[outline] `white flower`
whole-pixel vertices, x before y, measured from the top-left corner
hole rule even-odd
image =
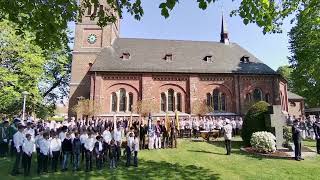
[[[260,131],[262,132],[257,132],[253,133],[250,142],[252,147],[256,149],[257,151],[262,152],[274,152],[276,149],[276,141],[275,143],[276,138],[275,137],[272,133],[264,131]]]

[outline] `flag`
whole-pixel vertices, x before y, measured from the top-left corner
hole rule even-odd
[[[180,131],[179,122],[178,111],[175,111],[175,123],[178,131],[179,129]]]
[[[149,113],[148,122],[148,127],[149,131],[151,131],[152,125],[152,120],[151,113]]]
[[[170,120],[167,112],[166,111],[165,122],[165,127],[168,133],[170,134],[171,130],[170,125]]]

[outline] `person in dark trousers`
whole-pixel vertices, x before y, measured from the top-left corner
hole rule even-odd
[[[62,144],[60,138],[59,140],[58,135],[57,133],[53,133],[53,137],[50,141],[50,156],[52,157],[51,162],[52,160],[51,165],[51,167],[53,172],[57,172],[58,167],[59,159],[61,152],[61,148]]]
[[[138,158],[139,144],[139,139],[138,134],[135,134],[135,136],[133,144],[134,157],[133,162],[134,160],[134,166],[137,167],[138,167]]]
[[[48,164],[50,149],[49,133],[45,132],[44,134],[43,132],[43,137],[40,141],[39,143],[40,153],[40,161],[37,163],[40,163],[38,173],[41,174],[42,172],[47,173],[48,173]]]
[[[79,133],[75,133],[75,138],[73,140],[73,144],[72,142],[73,147],[72,148],[74,160],[73,163],[73,171],[79,171],[80,169],[80,159],[82,144],[80,140],[80,135]]]
[[[90,133],[87,134],[89,135],[88,140],[87,138],[84,145],[86,152],[86,171],[89,172],[87,171],[92,171],[92,159],[93,153],[95,142],[95,140],[93,136],[90,131]]]
[[[140,147],[141,145],[140,149],[145,149],[145,142],[147,131],[147,126],[143,124],[145,123],[142,121],[141,120],[140,131]]]
[[[317,119],[315,123],[314,121],[313,127],[315,135],[316,141],[317,153],[320,154],[320,117],[318,118]]]
[[[131,162],[131,155],[133,147],[134,140],[133,133],[129,133],[129,136],[127,140],[126,153],[126,158],[127,156],[126,160],[127,158],[126,165],[127,167],[130,166]]]
[[[300,124],[298,120],[295,120],[292,127],[292,138],[294,143],[295,149],[295,160],[300,161],[300,160],[304,160],[301,156],[301,135],[302,129],[300,128]]]
[[[22,149],[23,151],[22,162],[24,170],[24,176],[28,176],[30,175],[30,171],[32,156],[33,150],[34,152],[35,145],[33,141],[31,140],[31,136],[30,134],[26,134],[26,139],[27,139],[23,144]]]
[[[12,171],[11,175],[12,174],[14,176],[21,173],[19,171],[22,155],[22,147],[25,140],[25,135],[23,134],[24,128],[24,126],[20,125],[18,127],[18,131],[14,134],[13,139],[16,155],[16,157],[15,162]]]
[[[97,141],[96,143],[95,141],[95,147],[94,149],[96,157],[96,166],[98,170],[101,170],[102,169],[103,161],[103,157],[104,155],[103,150],[104,152],[103,144],[103,140],[102,136],[98,136],[96,137]]]
[[[227,124],[223,127],[224,131],[224,135],[226,150],[227,151],[226,155],[231,155],[231,142],[233,129],[229,119],[226,119],[225,123]]]
[[[116,168],[116,160],[117,148],[115,144],[115,140],[114,142],[113,138],[110,142],[109,151],[110,167],[110,169]]]
[[[9,146],[9,122],[8,120],[4,120],[3,124],[1,125],[0,126],[0,157],[5,157],[7,155]]]
[[[71,162],[72,148],[72,141],[70,133],[69,132],[66,134],[66,138],[63,140],[62,145],[63,160],[62,171],[67,171],[68,169],[68,160],[70,159]]]

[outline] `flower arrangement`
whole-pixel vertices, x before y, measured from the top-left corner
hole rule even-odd
[[[251,145],[256,151],[260,152],[265,153],[270,153],[275,151],[276,149],[276,139],[274,135],[272,133],[264,131],[259,131],[261,132],[257,132],[253,133],[250,142]]]

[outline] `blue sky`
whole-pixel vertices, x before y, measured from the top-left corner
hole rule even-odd
[[[141,38],[164,39],[194,40],[207,41],[219,41],[220,37],[221,18],[222,10],[223,9],[227,22],[230,41],[239,44],[275,70],[282,65],[288,64],[287,56],[289,56],[288,43],[288,38],[287,33],[292,26],[288,19],[284,24],[282,34],[268,34],[264,35],[261,28],[254,24],[244,25],[240,17],[229,17],[229,14],[232,10],[237,8],[237,1],[233,2],[230,0],[221,0],[214,4],[212,4],[204,11],[198,8],[197,0],[181,0],[170,14],[168,20],[161,16],[160,10],[158,7],[162,1],[158,0],[142,0],[142,4],[145,12],[142,20],[138,21],[133,18],[130,14],[125,13],[121,21],[120,34],[121,37]]]

